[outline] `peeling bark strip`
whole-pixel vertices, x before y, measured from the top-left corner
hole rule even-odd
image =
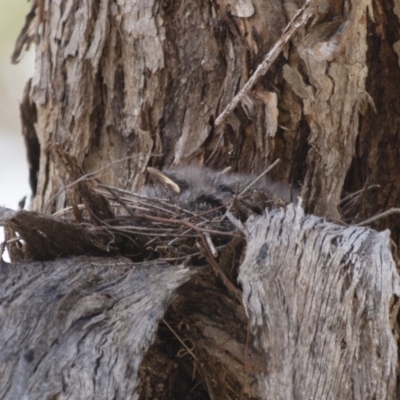
[[[400,294],[399,278],[389,247],[389,231],[380,232],[352,227],[340,227],[315,216],[305,216],[301,206],[290,205],[287,209],[277,209],[261,217],[253,218],[247,222],[244,230],[248,240],[247,254],[240,268],[239,280],[242,284],[244,301],[256,345],[265,351],[268,362],[268,373],[259,377],[261,398],[275,399],[394,399],[397,356],[396,345],[389,326],[389,301],[391,296]]]
[[[367,16],[373,8],[369,0],[345,1],[343,7],[349,10],[337,20],[323,22],[312,27],[297,48],[298,53],[304,65],[304,72],[307,76],[307,83],[295,73],[291,78],[284,77],[303,102],[303,111],[311,128],[308,142],[311,147],[307,155],[307,172],[302,193],[307,212],[336,219],[341,219],[337,208],[340,201],[343,185],[355,153],[355,146],[359,131],[360,114],[366,110],[371,99],[366,90],[366,79],[368,74],[367,57]]]
[[[108,400],[113,399],[133,399],[138,382],[138,369],[145,352],[152,342],[160,319],[174,297],[175,290],[190,278],[193,272],[181,267],[158,262],[135,264],[124,258],[72,258],[53,262],[41,263],[1,264],[0,273],[0,399],[14,400],[27,398],[40,400],[59,398]]]
[[[98,231],[90,231],[79,224],[70,221],[58,219],[50,216],[24,210],[16,211],[0,207],[0,226],[7,226],[19,235],[15,238],[24,241],[23,251],[15,258],[11,257],[12,262],[17,261],[29,260],[42,261],[51,260],[62,257],[84,255],[104,256],[117,255],[118,249],[114,234],[113,236],[110,232]],[[12,242],[7,246],[13,246]]]

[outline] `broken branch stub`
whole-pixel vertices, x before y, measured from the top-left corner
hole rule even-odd
[[[300,204],[278,209],[259,217],[250,217],[243,229],[248,241],[246,256],[240,268],[239,279],[243,289],[243,303],[250,321],[250,327],[255,345],[264,351],[268,360],[267,373],[259,378],[260,392],[274,399],[306,399],[310,398],[343,399],[392,399],[395,395],[397,348],[389,325],[389,303],[392,296],[400,294],[399,278],[390,250],[388,230],[380,233],[370,229],[354,227],[341,227],[314,216],[305,216]]]

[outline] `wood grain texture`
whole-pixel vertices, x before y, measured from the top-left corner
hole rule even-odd
[[[153,399],[156,393],[160,399],[187,398],[204,400],[207,396],[251,399],[304,399],[315,398],[340,399],[395,399],[397,350],[390,323],[396,316],[388,308],[392,297],[400,296],[400,282],[390,250],[388,231],[380,233],[367,228],[338,226],[318,217],[305,215],[300,203],[271,211],[257,217],[250,217],[242,229],[248,244],[238,278],[243,294],[242,303],[222,285],[211,269],[202,269],[194,276],[195,271],[157,261],[135,264],[125,258],[72,258],[44,263],[37,262],[9,264],[1,262],[0,274],[0,399],[81,398],[106,399],[110,398]],[[225,253],[231,253],[231,263],[236,264],[241,253],[228,246]],[[16,218],[6,210],[4,218]],[[178,298],[176,291],[185,281]],[[166,326],[157,326],[162,317]],[[157,342],[151,347],[157,332]]]
[[[81,257],[42,263],[0,264],[0,398],[12,400],[25,398],[34,399],[121,399],[136,398],[134,394],[138,383],[138,369],[145,352],[154,339],[159,320],[174,297],[175,290],[190,278],[191,272],[186,268],[155,262],[151,263],[135,264],[124,258],[89,258]]]
[[[341,227],[314,216],[305,216],[301,206],[290,205],[287,209],[278,209],[247,222],[244,231],[248,240],[248,250],[240,269],[239,280],[242,285],[244,302],[256,346],[265,352],[268,372],[259,376],[261,398],[286,399],[395,399],[397,349],[389,322],[389,303],[392,296],[400,294],[400,281],[389,247],[389,233],[351,227]]]

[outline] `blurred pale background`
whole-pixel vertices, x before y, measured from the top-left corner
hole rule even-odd
[[[18,209],[18,203],[24,196],[28,196],[26,204],[29,204],[30,189],[28,182],[28,171],[23,140],[21,134],[19,114],[19,103],[22,97],[23,89],[26,82],[33,74],[34,62],[34,56],[32,47],[29,53],[25,54],[19,64],[13,65],[10,61],[16,39],[24,23],[25,17],[32,5],[25,0],[0,0],[0,206],[5,206],[14,209]],[[0,241],[2,241],[2,229],[0,235]]]

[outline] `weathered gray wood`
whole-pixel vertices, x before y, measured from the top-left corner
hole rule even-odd
[[[62,219],[38,213],[22,210],[16,211],[2,207],[0,207],[0,226],[7,226],[17,233],[19,239],[23,241],[24,245],[20,255],[16,257],[18,261],[29,259],[44,261],[68,256],[91,255],[98,256],[102,255],[107,256],[116,255],[117,249],[115,242],[115,238],[110,233],[100,232],[92,232],[74,221]],[[9,250],[15,244],[12,243],[7,246]],[[11,261],[15,261],[11,253]]]
[[[246,257],[240,268],[239,280],[242,285],[244,303],[250,322],[255,345],[264,350],[267,361],[267,373],[259,376],[260,398],[277,399],[386,399],[395,398],[395,389],[397,349],[389,324],[389,302],[393,294],[400,295],[399,277],[389,247],[389,231],[379,233],[370,229],[351,227],[341,227],[314,216],[305,216],[300,204],[290,206],[286,209],[277,209],[260,217],[250,219],[244,229],[248,242]]]
[[[14,400],[19,399],[120,399],[136,398],[134,393],[138,383],[138,369],[145,352],[153,340],[159,320],[174,297],[175,290],[193,274],[189,269],[158,262],[135,264],[125,258],[87,258],[81,257],[42,263],[1,264],[0,273],[0,399]]]
[[[386,7],[363,0],[328,1],[312,2],[318,9],[316,19],[295,37],[276,64],[235,110],[225,127],[216,129],[212,123],[248,79],[266,54],[280,37],[287,22],[300,7],[297,1],[261,0],[173,1],[111,1],[44,0],[33,2],[13,60],[19,57],[21,49],[33,42],[37,44],[36,71],[22,103],[22,117],[28,148],[34,197],[30,207],[36,211],[52,213],[83,202],[71,187],[72,180],[54,149],[56,143],[73,157],[84,173],[96,171],[95,178],[117,187],[133,190],[144,184],[146,167],[197,162],[222,168],[229,166],[238,171],[262,172],[276,157],[283,161],[273,172],[276,178],[302,183],[306,212],[357,222],[398,204],[400,189],[397,166],[400,137],[400,103],[396,83],[400,78],[398,29],[399,7]],[[270,323],[268,335],[252,330],[259,336],[268,337],[263,347],[276,345],[269,361],[271,373],[264,379],[266,396],[273,398],[274,393],[302,396],[315,378],[315,389],[308,392],[309,397],[318,396],[323,380],[318,381],[317,360],[324,355],[321,365],[328,383],[323,389],[338,382],[335,376],[360,367],[364,374],[362,385],[369,385],[380,396],[378,385],[393,388],[393,360],[386,328],[388,288],[393,266],[379,269],[380,257],[387,252],[370,249],[373,268],[365,268],[365,247],[360,245],[355,265],[362,265],[360,286],[350,286],[357,280],[350,265],[347,278],[337,259],[349,241],[356,244],[379,236],[366,230],[348,230],[333,226],[329,236],[310,216],[298,232],[308,231],[296,250],[290,241],[297,233],[278,226],[265,226],[268,242],[261,235],[259,248],[251,249],[254,237],[249,244],[248,258],[258,256],[264,243],[274,250],[270,272],[247,271],[254,278],[241,278],[245,289],[253,288],[252,303],[262,305]],[[331,356],[314,343],[316,332],[323,332],[322,340],[328,340],[325,328],[332,319],[333,330],[339,320],[354,334],[353,342],[342,332],[325,349],[343,344],[343,359],[338,358],[336,371],[332,371]],[[364,350],[365,336],[372,327],[371,336],[389,351],[377,360],[372,345]],[[394,240],[399,244],[400,226],[396,218],[382,220],[381,226],[392,230]],[[341,196],[380,183],[380,189],[363,191],[344,207]],[[378,361],[389,363],[389,372],[377,384]],[[303,319],[310,326],[309,337],[298,320],[306,306],[310,307]],[[339,248],[325,244],[337,232]],[[354,371],[351,386],[356,394],[359,378]],[[329,256],[313,246],[314,241],[333,253]],[[215,351],[210,351],[210,356],[203,365],[211,365]],[[344,303],[340,302],[341,291],[333,291],[342,283]],[[310,368],[301,364],[300,355],[310,362]],[[356,347],[360,361],[355,363],[352,353]],[[387,272],[378,286],[379,271]],[[241,326],[229,332],[239,336]],[[376,300],[376,310],[370,307],[371,298]],[[268,302],[282,300],[282,293],[287,304]],[[225,368],[216,362],[222,377]],[[350,317],[359,318],[353,328]],[[216,334],[208,337],[206,345],[213,341]],[[329,266],[339,275],[330,276]],[[256,293],[265,286],[269,292]],[[316,351],[308,358],[310,346]],[[248,303],[249,316],[255,314]],[[352,290],[357,294],[357,301],[353,301]],[[318,226],[316,232],[306,226]],[[319,302],[330,306],[321,309]],[[343,376],[341,385],[349,383]],[[110,362],[110,375],[115,373]],[[381,236],[377,243],[387,240]]]
[[[316,398],[349,399],[395,398],[395,371],[397,351],[389,324],[389,300],[393,294],[400,294],[399,278],[390,252],[388,231],[380,233],[366,228],[342,227],[313,216],[305,216],[300,203],[271,211],[260,217],[251,217],[243,229],[247,242],[247,251],[238,277],[243,289],[243,303],[250,321],[250,330],[256,351],[246,345],[246,329],[242,309],[235,298],[223,294],[223,287],[206,274],[199,282],[188,285],[171,311],[177,324],[173,330],[194,349],[186,363],[199,372],[208,393],[231,394],[230,385],[235,384],[235,392],[243,398],[302,399]],[[144,386],[138,387],[139,366],[153,340],[156,329],[178,287],[190,278],[191,272],[186,268],[161,262],[135,264],[124,258],[87,258],[73,258],[46,263],[0,264],[0,399],[78,398],[101,399],[149,398]],[[153,351],[154,357],[164,357],[170,371],[161,379],[165,388],[178,366],[179,356],[169,355],[162,347]],[[157,367],[147,363],[152,375],[152,390],[157,386]],[[259,381],[258,397],[254,389],[255,376]],[[168,390],[164,390],[164,398],[169,400]]]

